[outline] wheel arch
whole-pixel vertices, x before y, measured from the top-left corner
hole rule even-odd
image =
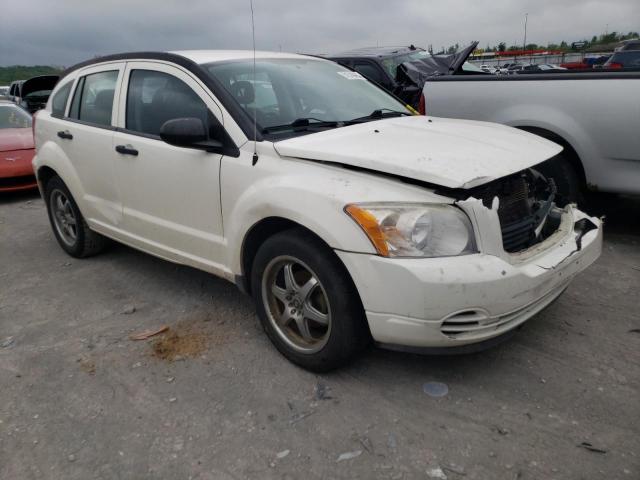
[[[45,187],[49,180],[55,176],[59,176],[57,171],[47,165],[45,165],[38,168],[36,172],[36,176],[41,194],[44,198],[44,191]]]
[[[236,283],[243,293],[251,294],[251,272],[254,260],[259,248],[264,241],[274,235],[287,230],[299,229],[304,231],[315,238],[330,250],[344,270],[349,280],[353,285],[356,292],[358,292],[358,301],[362,306],[362,301],[354,281],[349,271],[346,266],[342,261],[333,251],[330,245],[319,235],[307,227],[295,221],[279,216],[271,216],[262,219],[252,225],[247,231],[243,239],[240,252],[242,273],[236,277]]]
[[[579,177],[582,187],[586,187],[587,185],[586,173],[581,159],[575,148],[571,144],[570,142],[558,134],[545,128],[533,126],[519,125],[514,127],[542,137],[563,146],[564,150],[561,154],[564,153],[567,159]]]

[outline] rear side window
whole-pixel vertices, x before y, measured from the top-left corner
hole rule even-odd
[[[58,117],[64,116],[66,104],[71,90],[72,82],[68,82],[58,90],[52,99],[52,115]]]
[[[76,88],[71,107],[69,117],[83,121],[99,125],[110,126],[112,114],[115,89],[118,76],[118,71],[107,71],[88,75],[81,78]]]
[[[201,119],[206,127],[209,123],[208,109],[200,97],[185,83],[172,75],[161,72],[146,70],[131,70],[127,98],[126,123],[126,129],[132,131],[150,135],[159,136],[161,126],[167,121],[172,119],[193,117]]]

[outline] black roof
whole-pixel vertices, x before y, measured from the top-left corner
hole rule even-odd
[[[395,46],[373,47],[366,47],[327,55],[328,58],[355,57],[390,57],[415,51],[423,51],[423,49],[412,45],[410,46]]]

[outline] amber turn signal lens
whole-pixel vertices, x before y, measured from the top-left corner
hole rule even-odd
[[[362,209],[355,205],[352,204],[345,207],[345,212],[350,215],[363,230],[372,243],[379,254],[383,256],[389,256],[389,251],[385,237],[374,215],[367,211]]]

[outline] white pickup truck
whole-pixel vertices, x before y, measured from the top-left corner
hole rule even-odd
[[[500,123],[532,132],[562,145],[564,149],[560,155],[548,161],[540,170],[548,176],[555,179],[561,197],[575,202],[586,189],[617,193],[640,194],[640,71],[623,72],[586,72],[534,74],[502,76],[443,76],[430,78],[425,83],[423,91],[426,113],[431,116],[480,120]]]

